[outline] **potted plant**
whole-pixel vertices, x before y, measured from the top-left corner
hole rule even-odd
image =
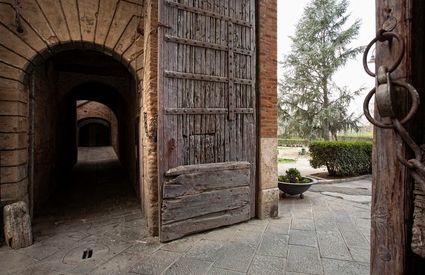
[[[309,177],[302,177],[298,169],[294,168],[291,168],[286,171],[284,176],[278,176],[278,186],[281,191],[285,194],[292,195],[300,195],[300,198],[303,199],[303,193],[309,189],[313,184],[317,183],[317,180]]]

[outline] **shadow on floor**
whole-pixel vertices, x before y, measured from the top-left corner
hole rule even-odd
[[[82,224],[87,225],[96,226],[95,222],[101,222],[109,216],[114,222],[114,214],[134,213],[141,219],[140,207],[137,197],[120,162],[117,157],[112,147],[85,147],[79,149],[79,159],[77,164],[73,168],[70,178],[65,180],[65,184],[62,184],[51,197],[42,210],[38,212],[34,222],[34,229],[35,237],[46,233],[46,227],[53,228],[58,227],[58,234],[63,233],[59,229],[65,225],[71,228]]]

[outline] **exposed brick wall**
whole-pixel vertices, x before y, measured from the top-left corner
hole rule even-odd
[[[59,107],[58,106],[57,94],[54,86],[55,76],[51,65],[47,64],[44,68],[49,68],[46,70],[36,70],[32,76],[32,84],[30,93],[34,95],[33,103],[31,108],[35,109],[33,119],[29,120],[33,125],[33,134],[30,140],[33,144],[33,151],[32,149],[33,159],[32,164],[34,173],[32,178],[33,182],[30,194],[32,196],[31,200],[34,204],[34,208],[37,209],[42,205],[53,191],[55,184],[55,171],[58,160],[57,157],[57,136],[59,132],[57,128]]]
[[[158,187],[157,144],[157,130],[158,98],[157,81],[158,59],[158,35],[157,31],[158,19],[158,1],[154,0],[145,0],[144,37],[144,46],[143,87],[143,126],[144,154],[143,158],[144,166],[144,176],[143,193],[145,197],[144,202],[145,213],[149,230],[151,234],[158,235],[158,217],[159,213],[158,200]]]
[[[257,192],[257,217],[261,219],[278,216],[278,211],[279,191],[276,185],[278,171],[277,170],[277,67],[277,0],[259,0],[257,7],[257,46],[258,62],[257,66],[258,100],[258,130],[259,136],[257,170],[258,179]]]
[[[115,115],[112,110],[105,105],[94,101],[77,101],[77,122],[87,118],[100,118],[105,120],[109,122],[110,126],[111,136],[111,145],[114,149],[117,154],[119,153],[118,142],[118,126],[117,119]]]
[[[258,124],[260,137],[277,137],[277,0],[258,0],[257,21],[257,39],[258,43],[257,47],[258,55],[257,75],[258,79],[258,89],[259,119]]]

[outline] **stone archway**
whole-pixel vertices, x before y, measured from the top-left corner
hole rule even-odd
[[[1,162],[1,206],[18,200],[29,201],[28,185],[31,172],[29,151],[33,150],[28,142],[28,136],[32,135],[28,119],[31,115],[30,100],[31,73],[52,56],[61,52],[72,50],[91,50],[102,53],[116,60],[130,71],[134,78],[137,108],[137,120],[134,125],[138,127],[138,142],[140,148],[148,148],[148,150],[136,150],[140,160],[147,159],[146,163],[141,161],[136,173],[140,183],[145,181],[143,170],[149,175],[146,187],[148,191],[140,190],[141,195],[146,197],[144,201],[149,228],[153,234],[157,223],[155,206],[157,201],[156,172],[156,141],[155,137],[156,128],[150,126],[157,110],[156,99],[155,70],[147,72],[142,68],[156,68],[153,62],[156,58],[157,48],[155,31],[157,27],[156,18],[157,8],[154,1],[93,0],[83,1],[23,1],[16,2],[9,1],[0,3],[0,34],[1,38],[0,49],[0,98]],[[143,30],[153,35],[145,37]],[[145,51],[150,58],[145,58]]]

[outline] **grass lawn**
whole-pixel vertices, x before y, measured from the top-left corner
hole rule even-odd
[[[283,158],[279,158],[278,161],[278,163],[293,163],[297,161],[294,159]]]

